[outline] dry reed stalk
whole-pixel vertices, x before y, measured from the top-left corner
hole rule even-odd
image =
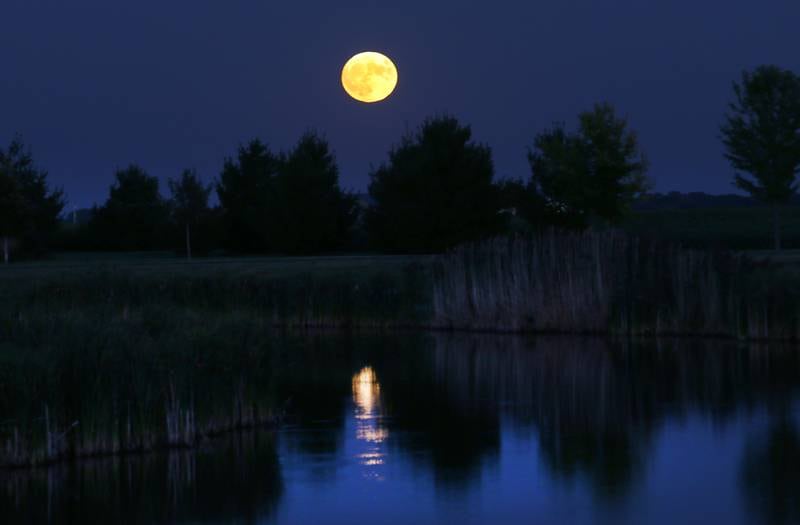
[[[781,290],[774,287],[764,297],[752,295],[747,286],[752,264],[737,254],[683,249],[676,245],[633,238],[616,231],[573,233],[550,231],[531,237],[500,238],[462,246],[439,258],[434,269],[433,300],[433,325],[438,328],[509,332],[609,333],[635,335],[692,335],[792,339],[800,336],[797,306],[789,301],[783,309],[770,306],[770,297],[780,296]]]

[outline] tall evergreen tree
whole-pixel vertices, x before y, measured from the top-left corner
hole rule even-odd
[[[315,253],[335,251],[346,247],[350,238],[351,229],[356,218],[356,202],[354,197],[342,191],[339,185],[339,174],[335,159],[326,140],[313,133],[305,133],[295,147],[282,159],[275,182],[277,198],[272,207],[270,215],[280,227],[276,247],[285,253]]]
[[[149,175],[137,165],[132,165],[116,172],[114,184],[110,187],[108,200],[101,208],[95,208],[90,226],[104,249],[125,250],[148,250],[165,247],[163,233],[168,225],[168,209],[166,203],[159,193],[159,182],[157,178]]]
[[[365,221],[372,244],[377,248],[394,252],[438,252],[460,243],[497,232],[501,222],[492,181],[494,172],[490,148],[473,142],[471,128],[462,125],[453,117],[446,116],[426,120],[415,133],[404,136],[399,145],[389,153],[389,161],[370,173],[369,193],[374,203],[367,211]]]
[[[773,66],[761,66],[753,72],[744,72],[740,83],[733,83],[735,98],[730,106],[721,130],[727,158],[737,172],[734,178],[735,185],[773,209],[773,243],[776,250],[781,250],[780,211],[797,191],[796,177],[800,171],[800,77],[792,72]]]
[[[216,187],[225,226],[225,240],[228,248],[240,252],[265,252],[274,247],[276,238],[280,233],[269,217],[270,209],[275,201],[275,179],[280,163],[280,157],[272,153],[266,145],[258,140],[253,140],[248,145],[240,147],[236,159],[226,159],[221,175]]]
[[[61,190],[49,190],[47,182],[47,173],[35,166],[32,155],[19,140],[15,140],[4,150],[0,148],[0,236],[2,240],[3,261],[9,263],[11,239],[15,239],[25,249],[34,254],[40,254],[46,251],[51,237],[58,226],[58,218],[64,206],[63,194]]]

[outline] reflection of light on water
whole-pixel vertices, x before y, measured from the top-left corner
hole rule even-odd
[[[382,465],[384,462],[383,458],[383,454],[379,452],[366,452],[368,453],[359,454],[358,457],[361,465],[367,466]]]
[[[384,441],[388,436],[388,431],[384,428],[371,428],[360,426],[357,430],[356,435],[357,439],[369,442],[376,443],[380,443]]]
[[[356,431],[356,439],[368,445],[365,451],[357,455],[359,464],[365,468],[362,474],[365,478],[380,481],[384,479],[383,475],[374,469],[384,464],[385,453],[381,444],[388,438],[388,430],[381,425],[381,390],[374,370],[370,367],[365,367],[352,377],[352,390],[355,407]]]
[[[358,409],[355,416],[360,419],[367,419],[374,417],[373,413],[379,405],[380,387],[374,370],[370,367],[365,367],[361,371],[354,375],[352,381],[353,397]]]

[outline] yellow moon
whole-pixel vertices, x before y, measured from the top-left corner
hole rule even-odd
[[[385,99],[394,91],[398,80],[398,72],[394,63],[385,55],[375,52],[362,52],[354,56],[347,61],[342,70],[341,80],[344,90],[353,98],[364,103],[374,103]]]

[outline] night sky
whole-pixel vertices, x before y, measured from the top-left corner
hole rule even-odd
[[[102,0],[3,0],[0,18],[0,141],[5,146],[18,132],[32,148],[38,162],[66,192],[71,205],[81,207],[104,201],[115,169],[135,162],[163,180],[190,166],[209,182],[241,143],[258,136],[276,149],[288,149],[304,130],[314,129],[327,136],[336,152],[344,188],[365,191],[370,166],[379,164],[406,129],[416,127],[426,116],[447,112],[472,126],[475,138],[492,146],[498,177],[524,177],[529,175],[525,152],[536,133],[558,120],[573,126],[578,112],[601,100],[613,103],[639,133],[657,191],[733,192],[731,170],[723,158],[717,130],[741,70],[768,63],[800,72],[800,2],[796,0],[580,0],[495,2],[277,2],[265,0],[140,0],[129,2]],[[368,106],[349,99],[340,86],[340,69],[349,56],[363,50],[383,51],[397,64],[401,76],[396,92],[383,103]]]

